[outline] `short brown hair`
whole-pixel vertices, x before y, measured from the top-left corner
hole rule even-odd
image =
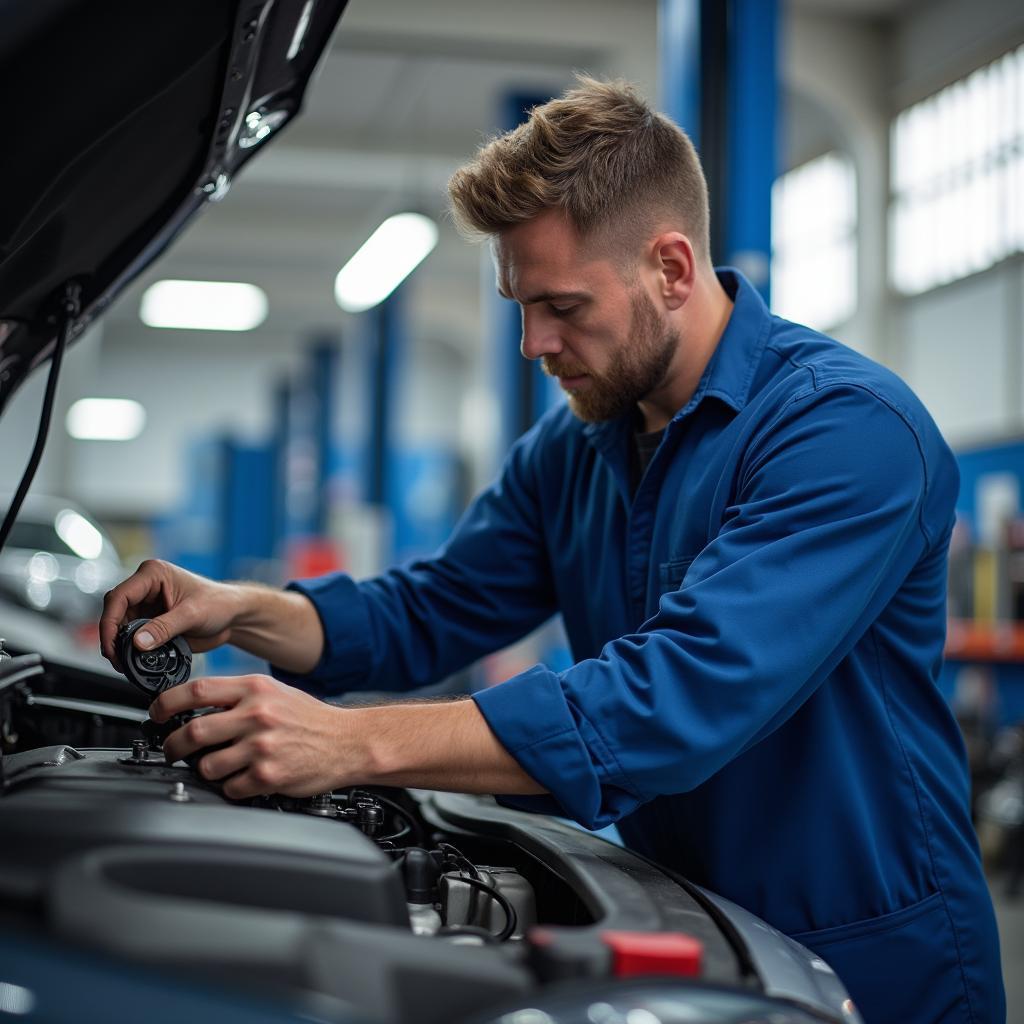
[[[668,118],[652,110],[629,83],[577,76],[577,85],[562,96],[532,109],[526,122],[485,144],[470,163],[457,170],[447,185],[455,224],[468,236],[491,236],[553,208],[562,208],[581,237],[605,236],[613,246],[634,245],[662,219],[678,220],[700,258],[709,259],[707,186],[697,154],[688,136]]]

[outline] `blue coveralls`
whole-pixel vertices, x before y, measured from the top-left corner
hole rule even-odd
[[[439,553],[358,583],[342,574],[291,584],[314,601],[327,641],[321,664],[298,683],[315,692],[411,688],[433,682],[525,634],[560,611],[576,664],[563,672],[537,666],[474,697],[498,739],[550,796],[503,798],[511,806],[566,815],[593,829],[616,821],[627,844],[752,911],[822,955],[842,977],[868,1024],[998,1023],[1006,1017],[996,927],[969,815],[965,754],[957,726],[936,685],[944,641],[947,550],[959,477],[953,457],[921,403],[895,375],[825,336],[773,316],[740,273],[721,269],[718,276],[735,301],[732,317],[694,395],[671,421],[634,497],[628,484],[632,418],[584,426],[564,406],[551,411],[513,446],[497,482],[476,499]]]

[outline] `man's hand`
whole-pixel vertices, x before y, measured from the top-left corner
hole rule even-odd
[[[115,653],[115,639],[119,626],[138,617],[153,619],[133,637],[135,645],[143,650],[163,644],[177,636],[183,636],[194,651],[204,652],[228,642],[233,621],[239,610],[237,587],[211,581],[163,561],[148,560],[143,562],[135,573],[106,594],[99,628],[102,653],[118,671],[123,671]]]
[[[202,757],[197,766],[201,777],[211,780],[225,779],[224,795],[236,800],[264,794],[278,794],[296,797],[318,794],[357,781],[361,746],[350,736],[345,738],[343,711],[264,675],[198,678],[165,691],[150,707],[150,717],[159,723],[184,710],[219,706],[226,710],[195,718],[165,739],[163,750],[169,763],[207,747],[230,744]]]
[[[273,793],[296,797],[312,795],[347,786],[381,784],[477,793],[532,794],[545,792],[500,745],[473,700],[392,704],[370,707],[335,707],[264,675],[199,678],[165,691],[151,704],[149,715],[159,723],[182,711],[217,706],[226,709],[194,719],[165,739],[164,752],[170,762],[208,747],[230,744],[203,756],[197,765],[202,778],[224,781],[224,794],[233,800]]]
[[[324,644],[323,629],[313,603],[300,593],[278,590],[256,584],[214,582],[158,559],[144,561],[135,573],[106,594],[99,628],[102,653],[118,671],[123,671],[115,651],[115,639],[119,626],[138,617],[153,620],[133,636],[135,646],[144,650],[163,644],[177,636],[183,636],[194,652],[205,652],[228,642],[295,674],[309,673],[320,660]]]

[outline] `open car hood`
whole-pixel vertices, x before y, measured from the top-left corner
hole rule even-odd
[[[59,302],[69,282],[79,285],[80,310],[68,340],[80,334],[177,235],[205,202],[223,197],[236,171],[298,113],[308,81],[348,0],[180,0],[167,4],[140,3],[136,0],[0,0],[0,95],[5,96],[0,197],[0,412],[27,374],[50,356],[57,336]]]

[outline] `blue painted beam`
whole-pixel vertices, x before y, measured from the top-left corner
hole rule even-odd
[[[769,270],[771,247],[771,187],[778,173],[779,104],[778,70],[779,10],[777,0],[730,0],[728,84],[725,260],[743,271],[768,302],[769,298]]]
[[[273,551],[275,558],[283,555],[288,531],[287,514],[287,476],[288,426],[290,387],[287,378],[281,378],[275,384],[273,398],[274,417],[270,443],[273,472],[273,490],[272,523]]]
[[[404,332],[401,286],[385,300],[367,313],[369,356],[367,363],[370,424],[367,439],[366,477],[365,498],[368,503],[381,506],[389,505],[395,454],[393,403],[398,380],[398,367]]]
[[[771,189],[778,167],[778,36],[779,6],[777,0],[659,0],[660,107],[689,134],[701,156],[711,199],[711,249],[713,261],[738,266],[768,300],[768,274],[770,251]]]
[[[340,340],[335,336],[325,333],[313,339],[308,353],[312,392],[315,399],[315,419],[313,430],[317,470],[315,505],[313,524],[316,533],[325,537],[328,528],[329,508],[328,483],[332,465],[332,432],[335,415],[335,401],[340,359]]]
[[[660,0],[658,15],[659,74],[659,108],[685,131],[699,150],[701,137],[701,0]]]

